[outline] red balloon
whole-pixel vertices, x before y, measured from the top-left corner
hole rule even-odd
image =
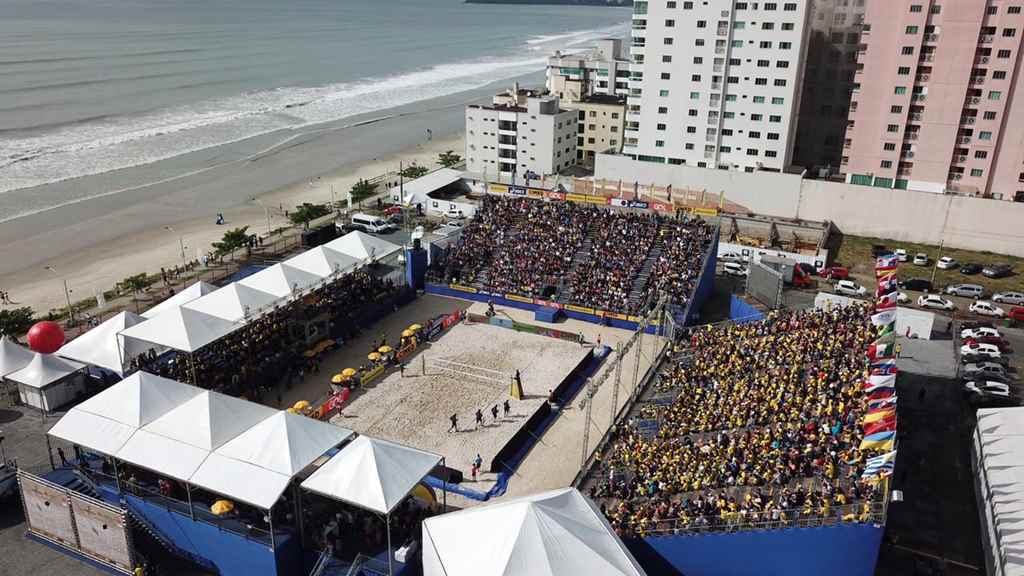
[[[60,325],[55,322],[49,321],[41,321],[32,326],[27,335],[28,342],[31,349],[39,353],[50,354],[56,352],[63,344],[65,340],[65,335],[63,330]]]

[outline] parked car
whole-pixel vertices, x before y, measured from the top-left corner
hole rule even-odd
[[[454,209],[448,209],[445,214],[448,219],[457,220],[462,220],[466,218],[466,216],[462,210]]]
[[[839,280],[848,279],[849,275],[849,271],[846,267],[838,266],[832,266],[830,267],[821,268],[817,273],[822,277],[831,280]]]
[[[737,262],[728,261],[723,264],[723,274],[739,277],[743,277],[747,276],[748,272],[747,268]]]
[[[1001,334],[995,328],[982,326],[982,327],[962,329],[960,334],[962,339],[976,339],[990,337],[1001,338]]]
[[[1008,314],[1008,317],[1016,321],[1024,322],[1024,307],[1013,307]]]
[[[982,271],[983,275],[990,278],[1000,278],[1008,276],[1012,273],[1012,266],[1005,264],[996,264],[985,266]]]
[[[929,262],[929,256],[925,253],[917,253],[913,259],[913,264],[919,266],[927,266]]]
[[[966,263],[960,268],[960,273],[964,275],[974,275],[980,273],[984,267],[982,265],[975,263]]]
[[[852,296],[864,296],[867,291],[865,287],[861,286],[850,280],[839,280],[834,287],[834,291],[838,294],[842,294]]]
[[[798,262],[797,267],[801,269],[805,274],[815,276],[818,272],[816,268],[812,264],[804,262]]]
[[[725,262],[743,262],[747,259],[738,252],[731,251],[729,252],[725,252],[718,256],[718,260]]]
[[[955,305],[952,301],[937,295],[923,295],[918,298],[917,303],[919,307],[945,310],[950,311],[957,309]]]
[[[964,339],[964,344],[970,344],[977,343],[995,345],[1004,354],[1009,353],[1009,342],[1001,337],[983,336],[976,338],[970,338]]]
[[[981,328],[994,328],[994,327],[991,321],[980,319],[974,320],[964,320],[960,322],[961,330],[973,330]]]
[[[897,304],[910,304],[910,297],[904,292],[897,292]]]
[[[979,408],[1011,407],[1015,407],[1020,405],[1019,401],[1011,394],[1006,395],[990,392],[983,392],[968,394],[968,401],[972,407]]]
[[[1003,303],[1018,306],[1024,305],[1024,293],[1012,291],[1004,292],[995,293],[992,297],[992,301],[998,303]]]
[[[1005,395],[1009,395],[1010,391],[1008,383],[993,381],[975,380],[977,381],[969,381],[964,384],[964,388],[965,392],[976,393],[992,393]]]
[[[970,380],[975,380],[983,378],[989,381],[1007,382],[1007,374],[1005,368],[997,363],[989,361],[968,364],[963,367],[961,372],[964,378]]]
[[[893,253],[893,252],[884,245],[872,245],[872,257],[877,258]]]
[[[908,262],[909,256],[906,250],[902,248],[896,248],[893,253],[897,256],[898,261],[903,262]]]
[[[388,216],[401,215],[402,213],[402,207],[398,205],[393,205],[388,207],[383,210],[384,215]]]
[[[998,347],[992,344],[978,343],[973,343],[964,344],[961,348],[961,355],[984,356],[990,358],[1001,358],[1002,354]]]
[[[932,284],[929,280],[921,278],[912,278],[907,280],[898,282],[898,286],[902,289],[925,292],[929,292],[933,290]]]
[[[972,302],[969,311],[980,315],[1000,318],[1005,316],[1006,314],[1005,310],[987,301],[979,301]]]
[[[946,287],[945,292],[947,294],[977,299],[982,297],[984,294],[984,290],[982,286],[974,284],[953,284]]]
[[[945,270],[950,269],[954,269],[959,264],[954,258],[948,256],[944,256],[939,259],[936,264],[937,268]]]
[[[388,222],[381,217],[362,213],[357,213],[352,216],[350,225],[353,229],[368,233],[381,234],[392,232],[395,228],[392,224]]]
[[[993,357],[977,354],[960,354],[960,363],[964,365],[986,362],[997,364],[1001,366],[1005,369],[1009,367],[1009,359],[1007,356]]]

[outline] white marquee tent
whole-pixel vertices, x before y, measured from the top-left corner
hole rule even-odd
[[[135,339],[184,352],[193,352],[241,327],[244,325],[184,307],[177,307],[169,310],[158,316],[131,327],[121,332],[122,336]]]
[[[981,571],[998,576],[1024,576],[1024,524],[1024,407],[979,409],[971,452],[976,479],[975,493],[982,519],[983,547],[987,570]]]
[[[200,281],[194,283],[180,292],[151,308],[141,315],[146,318],[153,318],[169,310],[179,307],[200,297],[216,290],[216,286]]]
[[[38,408],[45,412],[49,412],[75,399],[84,389],[84,371],[85,365],[49,354],[35,353],[33,359],[22,369],[7,375],[6,379],[18,384],[19,396],[24,404]]]
[[[190,302],[184,305],[183,308],[200,312],[232,322],[237,322],[252,316],[258,316],[260,311],[274,305],[279,299],[273,295],[254,288],[237,283],[232,283],[224,287]]]
[[[407,206],[418,204],[426,205],[430,199],[429,194],[462,180],[462,172],[448,168],[442,168],[415,179],[405,182],[400,185],[390,188],[389,195],[393,203],[401,203]]]
[[[150,343],[124,337],[120,335],[123,330],[143,322],[145,318],[129,311],[122,311],[61,347],[57,354],[62,357],[109,370],[122,376],[126,361],[147,351],[154,346]]]
[[[34,356],[33,352],[26,348],[19,345],[4,335],[0,340],[0,379],[9,374],[20,370],[27,366],[32,360]]]
[[[324,248],[345,254],[360,261],[365,261],[383,258],[401,250],[401,246],[360,231],[353,231],[324,245]]]
[[[351,270],[359,264],[359,260],[348,255],[323,246],[319,246],[286,260],[284,264],[299,270],[316,275],[322,278]]]
[[[238,282],[242,285],[271,294],[282,299],[291,297],[322,283],[324,277],[280,263],[264,269]]]
[[[430,518],[423,522],[423,576],[519,576],[534,575],[557,576],[640,576],[645,573],[593,503],[573,488],[565,488],[518,499],[469,509]]]

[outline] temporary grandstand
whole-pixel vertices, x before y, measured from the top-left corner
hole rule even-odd
[[[831,221],[819,222],[750,214],[746,215],[731,214],[720,216],[720,235],[719,252],[736,252],[755,260],[757,255],[764,254],[794,258],[801,262],[819,263],[823,266],[829,265],[837,250],[841,238]]]

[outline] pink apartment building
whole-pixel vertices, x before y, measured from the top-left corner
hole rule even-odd
[[[1024,0],[877,0],[867,2],[849,118],[841,164],[849,183],[943,193],[950,192],[1024,201],[1024,93],[1021,88],[1021,41],[1024,36]]]

